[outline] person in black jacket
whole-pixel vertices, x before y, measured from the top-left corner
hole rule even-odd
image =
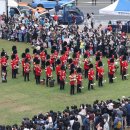
[[[75,120],[72,126],[72,130],[79,130],[80,128],[80,123],[78,122],[78,118],[75,118]]]

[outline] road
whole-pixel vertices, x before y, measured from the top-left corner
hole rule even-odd
[[[78,6],[84,13],[85,16],[87,13],[92,13],[92,11],[95,15],[95,19],[97,23],[101,23],[103,24],[108,23],[109,20],[116,21],[116,20],[120,20],[125,21],[123,20],[127,21],[130,20],[130,15],[129,17],[127,16],[119,16],[109,15],[105,15],[99,14],[99,9],[103,8],[111,4],[111,0],[97,0],[97,4],[96,6],[92,6],[92,0],[78,0]],[[32,2],[32,0],[21,0],[24,2]]]

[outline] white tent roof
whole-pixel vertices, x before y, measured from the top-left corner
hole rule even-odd
[[[8,0],[8,6],[11,7],[18,7],[18,3],[14,0]]]
[[[130,7],[127,7],[129,8],[126,7],[130,5],[130,1],[126,0],[117,0],[117,1],[110,5],[104,8],[99,10],[99,13],[102,14],[117,15],[129,15],[130,17],[130,9],[129,11]]]

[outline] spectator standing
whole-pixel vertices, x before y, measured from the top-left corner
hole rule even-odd
[[[126,105],[127,117],[126,118],[127,126],[130,127],[130,100],[127,105],[126,103]]]
[[[72,128],[72,130],[79,130],[80,128],[80,123],[78,122],[78,118],[75,118]]]

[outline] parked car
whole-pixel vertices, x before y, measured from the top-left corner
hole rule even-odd
[[[83,13],[78,7],[74,6],[64,6],[64,8],[58,12],[60,13],[56,14],[58,15],[58,20],[59,24],[65,24],[63,25],[68,24],[72,24],[73,22],[73,16],[75,19],[76,24],[80,24],[84,22],[84,14]],[[46,10],[46,13],[42,13],[44,14],[40,15],[40,19],[42,16],[43,18],[47,17],[51,17],[52,20],[54,16],[54,13],[50,12],[52,11],[48,12]]]
[[[38,7],[42,7],[48,9],[50,9],[55,8],[55,7],[57,3],[57,1],[58,1],[58,5],[61,6],[62,6],[66,4],[72,3],[75,4],[75,0],[34,0],[33,1],[31,4],[31,6],[35,8]]]
[[[39,14],[41,14],[46,11],[46,9],[41,7],[34,8],[29,4],[25,2],[19,2],[18,5],[19,10],[22,12],[26,12],[26,13],[30,11],[32,11],[33,15],[36,11],[39,12]]]

